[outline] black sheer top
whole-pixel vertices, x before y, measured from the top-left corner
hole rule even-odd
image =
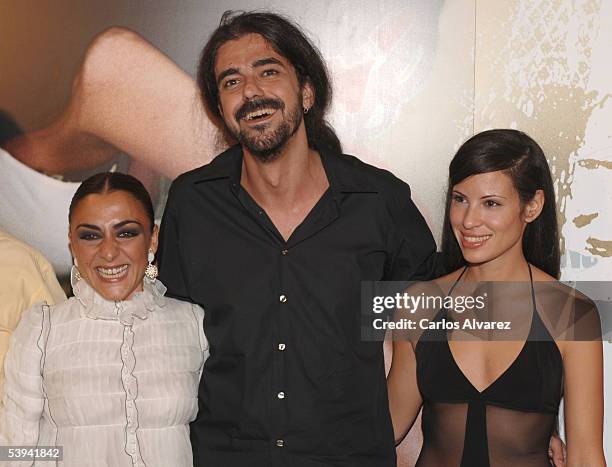
[[[530,268],[532,318],[527,338],[516,359],[498,378],[482,391],[477,390],[460,368],[453,356],[445,330],[425,330],[415,347],[418,386],[423,400],[422,427],[424,443],[416,465],[420,467],[441,466],[481,467],[492,466],[546,467],[550,465],[547,452],[550,437],[554,430],[563,387],[563,363],[559,349],[538,313]],[[442,309],[434,316],[436,321],[447,318],[448,310]]]

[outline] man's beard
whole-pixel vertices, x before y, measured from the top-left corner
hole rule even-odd
[[[298,103],[302,101],[301,94],[298,97],[296,105],[280,123],[278,127],[272,131],[267,131],[269,127],[269,122],[261,125],[256,125],[248,130],[242,128],[237,132],[230,129],[240,144],[247,148],[252,155],[256,157],[262,162],[270,162],[278,157],[289,140],[297,131],[302,121],[303,115],[301,106]],[[276,109],[282,113],[285,109],[285,105],[281,100],[264,98],[246,102],[236,113],[236,119],[239,123],[244,116],[250,112],[266,108]]]

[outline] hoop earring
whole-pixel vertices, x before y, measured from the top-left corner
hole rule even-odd
[[[304,114],[308,114],[308,113],[310,109],[311,108],[306,107],[304,109],[303,107],[303,112]]]
[[[149,279],[154,281],[157,277],[159,272],[157,266],[153,264],[152,264],[154,260],[154,254],[152,249],[149,249],[148,254],[147,261],[148,259],[148,264],[145,271],[145,276]]]

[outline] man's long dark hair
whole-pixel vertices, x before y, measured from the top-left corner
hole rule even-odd
[[[304,116],[305,125],[309,146],[313,148],[326,148],[335,152],[341,153],[341,144],[333,129],[325,120],[325,115],[331,102],[332,90],[328,72],[320,53],[298,26],[288,19],[278,14],[263,11],[247,12],[226,11],[223,15],[219,26],[211,35],[201,54],[197,75],[197,81],[204,104],[210,113],[220,119],[218,85],[215,75],[215,63],[218,50],[225,43],[251,33],[259,34],[270,43],[271,47],[290,62],[296,71],[300,86],[308,82],[313,88],[315,96],[315,103]]]
[[[453,187],[465,179],[473,175],[498,171],[502,171],[508,175],[519,195],[522,204],[529,202],[539,188],[543,191],[545,200],[543,210],[537,218],[526,226],[522,241],[523,252],[527,261],[556,278],[560,276],[560,253],[554,189],[549,166],[542,150],[536,142],[523,132],[507,129],[496,129],[482,132],[472,137],[460,147],[450,164],[442,242],[442,248],[448,272],[454,270],[466,264],[452,229],[449,218]]]

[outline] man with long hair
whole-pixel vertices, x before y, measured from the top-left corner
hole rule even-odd
[[[386,392],[383,354],[380,342],[362,342],[360,331],[360,281],[425,279],[433,276],[435,244],[425,221],[411,200],[409,187],[391,174],[342,154],[339,140],[324,118],[331,100],[331,84],[321,55],[297,25],[282,16],[266,12],[226,13],[202,52],[197,80],[208,113],[222,122],[226,132],[239,143],[215,158],[212,163],[179,176],[171,187],[161,229],[160,274],[171,295],[201,304],[205,310],[205,327],[212,351],[203,371],[199,392],[199,415],[190,428],[195,466],[395,466],[395,452]]]

